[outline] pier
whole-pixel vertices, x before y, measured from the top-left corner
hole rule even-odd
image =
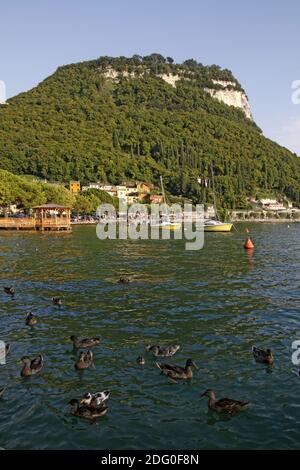
[[[44,205],[33,207],[33,216],[29,217],[20,218],[6,217],[0,218],[0,230],[20,230],[43,231],[67,231],[71,230],[71,224],[70,217],[71,209],[64,206],[53,204],[48,204]]]

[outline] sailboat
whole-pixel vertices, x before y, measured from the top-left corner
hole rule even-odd
[[[210,219],[204,221],[204,231],[207,232],[229,232],[232,230],[233,224],[231,223],[222,222],[218,220]]]
[[[204,222],[204,232],[229,232],[232,230],[233,224],[220,221],[218,217],[216,202],[215,191],[214,177],[213,166],[211,165],[212,182],[213,190],[213,199],[214,205],[215,219],[206,219]]]
[[[153,222],[152,221],[151,226],[155,227],[156,226],[161,228],[164,229],[172,230],[172,231],[176,230],[181,229],[182,225],[181,222],[176,221],[176,219],[175,214],[160,214],[160,219],[157,223]],[[162,193],[163,197],[163,203],[167,205],[167,202],[163,183],[163,179],[160,175],[160,180]]]

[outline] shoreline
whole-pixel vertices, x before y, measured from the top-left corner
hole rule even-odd
[[[231,219],[228,223],[238,224],[237,223],[241,224],[254,223],[268,223],[266,224],[275,223],[287,223],[289,224],[300,223],[300,218],[299,220],[287,219],[280,219],[274,218],[276,219],[271,218],[273,219],[249,219],[247,220]],[[82,225],[86,226],[91,225],[93,226],[98,224],[97,220],[92,222],[82,221],[84,222],[71,222],[71,226],[82,226]]]
[[[300,222],[300,218],[299,220],[287,219],[279,219],[275,218],[277,219],[249,219],[247,220],[231,219],[232,224],[233,223],[241,223],[245,224],[250,223],[289,223],[287,224],[294,223],[298,223]]]

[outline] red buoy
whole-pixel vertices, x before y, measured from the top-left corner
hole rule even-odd
[[[245,249],[250,250],[254,249],[254,245],[251,239],[251,238],[248,237],[245,242],[244,247]]]

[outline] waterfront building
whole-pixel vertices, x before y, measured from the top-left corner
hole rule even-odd
[[[275,199],[260,199],[258,202],[259,205],[262,209],[267,210],[271,210],[275,211],[286,210],[286,207],[282,204],[284,203],[279,202]]]
[[[149,200],[150,203],[153,204],[162,204],[164,201],[163,195],[150,195]]]
[[[82,191],[86,191],[90,189],[96,189],[101,190],[106,192],[110,195],[116,197],[121,200],[130,204],[137,202],[142,202],[146,200],[149,196],[154,187],[153,183],[138,181],[127,181],[115,186],[105,183],[97,182],[82,186]]]
[[[80,182],[78,181],[70,181],[69,188],[71,193],[76,194],[80,192],[81,188]]]

